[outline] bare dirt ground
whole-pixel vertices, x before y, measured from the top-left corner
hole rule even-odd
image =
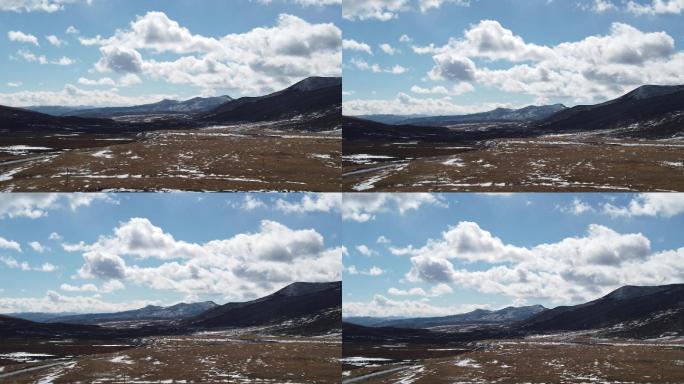
[[[0,140],[0,147],[18,149],[13,152],[8,148],[0,158],[0,191],[45,191],[84,192],[116,190],[121,191],[167,191],[178,190],[201,191],[339,191],[341,187],[341,139],[338,133],[304,133],[269,130],[257,125],[238,126],[179,131],[158,131],[131,138],[108,138],[72,137],[69,143],[33,140],[28,150],[22,151],[18,143],[25,145],[26,141],[16,138]]]
[[[592,137],[588,138],[560,135],[526,139],[500,139],[483,142],[462,144],[448,143],[439,144],[412,142],[395,143],[365,142],[344,142],[343,187],[346,191],[462,191],[529,192],[564,191],[684,191],[684,140],[641,141]]]
[[[443,346],[422,346],[423,350],[412,356],[409,350],[398,359],[396,349],[384,347],[368,353],[376,357],[364,361],[357,355],[357,365],[345,364],[343,370],[343,383],[451,383],[603,383],[607,384],[630,383],[684,383],[684,340],[674,341],[644,341],[640,342],[608,340],[599,341],[571,340],[565,338],[545,337],[514,340],[488,341],[472,345],[470,350],[455,348],[450,352]],[[425,357],[427,353],[451,353],[451,356]],[[344,362],[349,361],[351,352],[345,343]],[[384,350],[385,361],[381,356],[377,353]],[[352,352],[359,354],[358,349]]]
[[[315,337],[288,337],[245,334],[243,330],[206,333],[184,336],[150,337],[124,345],[105,347],[92,343],[88,348],[81,347],[81,354],[60,355],[49,358],[44,357],[31,363],[1,365],[5,373],[30,366],[59,364],[0,379],[1,382],[14,383],[212,383],[338,383],[341,375],[341,341],[339,336]],[[34,353],[49,353],[33,348]]]

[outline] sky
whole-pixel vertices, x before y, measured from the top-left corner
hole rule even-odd
[[[440,316],[467,312],[480,308],[495,310],[509,306],[540,304],[550,308],[562,305],[573,305],[596,299],[623,285],[657,285],[684,282],[684,194],[524,194],[344,194],[343,242],[346,252],[343,257],[343,316]]]
[[[341,0],[100,0],[0,0],[0,104],[15,106],[47,105],[90,106],[131,105],[158,101],[165,98],[186,99],[198,96],[228,95],[234,97],[261,95],[282,89],[309,76],[341,76]]]
[[[485,111],[500,107],[518,108],[523,106],[562,103],[568,106],[599,103],[619,96],[645,84],[684,84],[684,0],[344,0],[343,5],[343,39],[344,113],[348,115],[379,114],[463,114]]]
[[[341,241],[340,194],[331,194],[325,197],[326,204],[310,205],[311,197],[304,194],[211,194],[181,193],[167,194],[145,193],[123,194],[36,194],[0,193],[0,313],[27,312],[107,312],[141,308],[147,304],[162,305],[210,300],[220,304],[263,297],[295,281],[329,282],[341,280]]]

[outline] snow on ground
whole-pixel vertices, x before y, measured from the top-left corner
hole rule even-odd
[[[92,154],[93,157],[103,158],[107,159],[111,159],[114,157],[112,152],[110,151],[112,150],[102,150]]]
[[[46,147],[33,146],[21,145],[14,145],[12,146],[8,146],[0,147],[0,152],[5,152],[14,155],[22,155],[27,154],[31,151],[45,151],[52,150],[52,148]]]
[[[51,369],[47,375],[36,381],[36,384],[51,384],[57,379],[66,373],[66,371],[74,368],[77,364],[77,362],[71,362],[64,365],[61,365]]]
[[[108,361],[113,363],[120,364],[129,364],[129,365],[134,363],[130,358],[129,356],[125,355],[120,355],[122,356],[117,356],[110,359]]]
[[[17,361],[18,362],[31,362],[36,361],[36,358],[45,358],[52,357],[55,355],[47,354],[36,353],[22,352],[14,352],[10,353],[0,354],[0,358]]]
[[[465,167],[466,165],[461,158],[456,157],[443,162],[442,163],[443,165],[461,167]]]
[[[357,164],[373,164],[377,162],[376,160],[388,160],[394,158],[390,156],[379,155],[363,154],[355,154],[353,155],[347,155],[342,157],[344,161],[351,162]]]
[[[465,359],[460,359],[455,361],[454,363],[455,365],[460,367],[475,368],[481,368],[481,365],[476,363],[473,359],[467,358],[463,358]]]

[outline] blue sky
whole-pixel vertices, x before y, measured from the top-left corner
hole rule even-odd
[[[653,1],[649,0],[571,0],[563,1],[529,0],[397,0],[370,2],[352,0],[344,3],[344,19],[341,25],[344,31],[345,47],[343,58],[345,114],[391,113],[396,114],[455,114],[476,112],[500,107],[520,107],[533,104],[563,103],[567,105],[602,102],[645,84],[684,84],[684,15],[684,3],[678,0]]]
[[[278,207],[298,203],[305,194],[155,194],[116,194],[59,195],[51,194],[3,194],[0,199],[0,312],[31,311],[106,311],[141,307],[150,303],[166,305],[184,301],[211,300],[221,303],[250,299],[270,293],[294,281],[331,281],[340,279],[341,237],[341,220],[338,213],[301,211]]]
[[[157,101],[163,97],[180,98],[226,94],[231,96],[258,95],[283,88],[305,77],[315,75],[340,76],[340,71],[341,9],[339,4],[326,0],[274,0],[270,1],[232,0],[145,0],[48,0],[41,2],[21,0],[8,2],[0,0],[0,58],[2,65],[0,80],[0,103],[13,105],[52,104],[120,105]]]
[[[579,303],[594,299],[624,284],[649,285],[684,282],[684,244],[681,235],[684,224],[684,196],[680,194],[530,194],[492,195],[467,193],[436,195],[398,194],[394,195],[368,194],[364,205],[376,207],[364,221],[345,220],[343,231],[343,243],[349,252],[344,257],[344,315],[403,316],[423,316],[459,313],[479,308],[496,309],[511,305],[541,304],[549,307]],[[345,195],[345,205],[351,205],[350,199],[360,199],[365,195]]]

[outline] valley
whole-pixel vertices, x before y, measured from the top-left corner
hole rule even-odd
[[[280,91],[264,96],[233,99],[227,96],[183,101],[167,100],[152,104],[128,107],[67,110],[63,107],[31,107],[24,109],[0,106],[1,139],[0,144],[0,191],[50,191],[73,192],[114,191],[336,191],[340,189],[341,149],[341,78],[310,77]]]
[[[365,382],[370,383],[490,383],[551,382],[570,383],[587,382],[610,383],[677,383],[684,380],[684,310],[681,304],[682,288],[680,284],[654,287],[623,287],[599,299],[586,303],[549,309],[541,307],[511,307],[496,311],[477,310],[466,314],[435,318],[396,319],[346,318],[343,327],[343,383]]]
[[[325,283],[293,283],[272,294],[252,301],[220,305],[210,302],[179,304],[168,307],[151,306],[127,312],[73,315],[34,313],[0,316],[0,381],[14,383],[54,383],[89,382],[97,383],[214,382],[246,383],[251,382],[276,383],[339,383],[341,348],[341,282]]]
[[[684,191],[684,135],[684,89],[680,86],[643,86],[619,98],[602,104],[569,108],[558,106],[527,107],[520,110],[498,110],[473,115],[428,117],[405,119],[367,116],[363,118],[343,117],[343,184],[346,191],[489,191],[493,192],[612,191]]]

